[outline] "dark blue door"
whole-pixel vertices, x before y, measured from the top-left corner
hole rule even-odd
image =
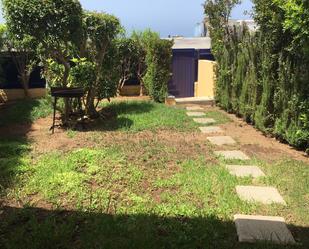
[[[194,86],[197,76],[197,57],[196,50],[192,49],[178,49],[173,51],[173,61],[172,70],[173,76],[171,81],[169,84],[169,94],[179,98],[180,97],[194,97]]]

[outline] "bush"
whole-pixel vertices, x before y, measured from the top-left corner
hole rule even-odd
[[[255,0],[255,11],[254,16],[260,30],[250,33],[246,26],[235,28],[227,27],[226,23],[222,23],[218,12],[222,8],[213,8],[225,4],[224,0],[219,0],[215,2],[209,1],[205,4],[207,14],[210,19],[212,41],[215,55],[218,64],[217,69],[216,102],[222,107],[228,111],[241,116],[248,122],[253,123],[256,127],[264,132],[272,134],[281,140],[285,141],[294,146],[308,151],[309,145],[309,74],[308,70],[309,60],[308,40],[304,39],[304,34],[308,28],[305,21],[303,24],[295,20],[296,29],[291,18],[291,12],[284,1],[278,0]],[[292,11],[309,14],[309,8],[306,4]],[[227,7],[227,17],[229,12]]]
[[[168,83],[170,79],[171,70],[172,54],[172,48],[173,42],[166,40],[156,39],[150,43],[147,53],[146,59],[147,67],[147,72],[144,78],[145,85],[148,92],[150,96],[154,101],[159,102],[163,102],[167,96],[168,88]]]

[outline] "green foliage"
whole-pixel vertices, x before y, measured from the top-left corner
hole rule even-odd
[[[80,58],[82,59],[77,58],[73,58],[72,61],[75,64],[73,68],[72,66],[71,73],[71,79],[73,83],[74,87],[75,86],[83,87],[86,91],[89,91],[94,81],[96,80],[95,76],[95,64],[89,61],[85,58]]]
[[[168,87],[168,83],[170,79],[171,68],[172,56],[172,50],[173,42],[166,40],[162,40],[154,33],[148,32],[144,32],[144,38],[145,46],[147,49],[146,61],[147,69],[146,74],[144,78],[145,85],[148,92],[152,99],[157,102],[163,102],[167,96]]]
[[[239,3],[240,3],[240,0],[206,0],[204,4],[204,7],[207,20],[209,23],[209,27],[213,43],[212,45],[212,49],[214,53],[214,54],[218,54],[224,51],[222,51],[222,50],[224,42],[224,35],[226,31],[225,28],[227,26],[228,20],[231,14],[233,7]]]
[[[159,36],[155,33],[149,30],[145,30],[144,32],[133,31],[131,38],[134,42],[136,47],[136,57],[137,59],[136,64],[137,62],[136,69],[136,74],[138,79],[140,83],[140,95],[142,96],[144,95],[145,85],[144,78],[147,71],[147,65],[146,61],[147,51],[147,37],[154,36]]]
[[[285,18],[283,23],[284,29],[291,32],[293,36],[293,40],[291,44],[291,49],[301,49],[309,53],[309,41],[308,37],[309,33],[309,2],[305,0],[273,0],[274,3],[278,5],[279,8],[283,10]]]
[[[46,79],[50,87],[61,87],[63,82],[62,80],[63,80],[62,76],[63,76],[65,69],[63,65],[56,62],[55,60],[51,59],[47,59],[45,63],[45,67],[43,73],[42,71],[42,76]]]
[[[3,24],[0,24],[0,48],[3,49],[5,44],[7,31],[7,25]]]
[[[54,48],[61,46],[61,42],[74,42],[78,45],[80,33],[82,9],[79,1],[73,0],[47,0],[43,1],[39,0],[2,0],[4,8],[4,14],[10,31],[20,38],[26,35],[34,36],[39,41]]]
[[[28,35],[21,37],[17,36],[14,32],[13,34],[11,30],[7,25],[1,25],[0,30],[0,47],[3,49],[8,51],[15,66],[18,72],[18,77],[22,87],[23,87],[26,98],[30,95],[28,91],[29,87],[30,76],[34,69],[38,65],[38,60],[36,55],[35,50],[37,46],[37,41],[32,36]]]
[[[120,91],[123,87],[126,81],[137,74],[136,72],[138,67],[138,62],[140,59],[139,57],[138,59],[139,51],[138,43],[137,43],[131,38],[122,37],[117,40],[117,48],[119,59],[119,73],[120,77],[118,85],[118,89],[119,93]]]
[[[305,15],[309,7],[300,1],[260,0],[255,0],[254,17],[260,30],[251,33],[246,26],[240,27],[230,27],[225,25],[229,22],[224,18],[229,16],[231,5],[218,0],[219,1],[208,1],[204,7],[209,20],[213,45],[213,52],[218,62],[217,71],[216,99],[219,105],[229,111],[241,116],[248,122],[253,123],[256,127],[264,132],[273,134],[278,138],[298,148],[305,149],[309,147],[309,127],[305,123],[309,114],[309,86],[307,82],[309,75],[308,70],[309,62],[307,54],[306,41],[303,36],[308,28],[305,20],[301,25],[296,18],[294,25],[291,19],[291,12],[297,12],[296,17],[300,12]],[[225,6],[226,10],[221,7]]]
[[[116,95],[119,76],[118,70],[119,60],[117,55],[116,37],[123,32],[119,19],[112,15],[94,12],[85,12],[83,19],[83,23],[84,33],[80,55],[90,61],[80,66],[87,66],[88,70],[94,70],[94,80],[87,80],[87,84],[86,113],[90,116],[97,116],[98,114],[96,110],[95,99],[99,101],[105,98],[110,98]],[[80,83],[79,80],[74,83]],[[92,66],[89,66],[91,62]]]
[[[36,45],[31,48],[40,56],[43,63],[50,59],[64,67],[62,75],[62,87],[67,87],[71,67],[70,60],[77,50],[80,44],[80,38],[82,30],[82,8],[79,0],[47,0],[43,1],[39,0],[2,0],[4,14],[8,27],[9,33],[13,35],[16,40],[22,41],[28,37],[32,38],[36,41]],[[64,101],[65,107],[63,111],[64,117],[64,122],[67,123],[69,118],[69,114],[72,110],[67,99]],[[44,70],[49,70],[48,65]]]

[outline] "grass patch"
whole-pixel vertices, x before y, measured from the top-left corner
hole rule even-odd
[[[99,140],[87,148],[81,143],[80,148],[65,152],[60,150],[39,156],[36,151],[31,151],[31,145],[22,140],[0,140],[0,169],[1,199],[10,204],[0,208],[0,248],[51,248],[133,248],[195,248],[278,249],[284,247],[267,244],[256,244],[250,245],[237,243],[237,239],[233,217],[236,213],[247,214],[272,215],[285,217],[297,239],[301,242],[301,246],[283,248],[308,248],[308,184],[308,165],[297,161],[285,160],[270,164],[256,158],[246,162],[217,160],[210,149],[206,149],[202,141],[190,140],[192,135],[176,131],[196,131],[197,125],[193,123],[192,118],[186,116],[187,111],[150,102],[135,102],[113,103],[104,107],[117,114],[117,118],[102,124],[104,130],[119,130],[112,139],[104,139],[106,132],[94,132],[84,133],[86,141],[93,135]],[[237,197],[235,189],[236,185],[256,185],[277,187],[289,206],[253,204],[242,201]],[[258,179],[247,178],[239,179],[229,174],[225,167],[226,163],[253,164],[261,167],[268,177]],[[215,111],[207,113],[220,122],[228,122],[228,120],[220,117],[221,113]],[[156,135],[157,129],[166,129],[168,135],[163,139]],[[143,130],[154,131],[146,134],[145,139],[134,139]],[[73,140],[77,134],[73,131],[69,131],[65,134]],[[128,131],[136,132],[129,135]]]
[[[156,103],[151,101],[127,101],[125,102],[114,102],[110,104],[104,105],[103,107],[107,108],[117,115],[117,119],[108,120],[102,123],[103,129],[108,130],[116,130],[136,132],[146,130],[168,129],[172,130],[183,131],[192,131],[196,129],[197,125],[190,118],[186,116],[186,110],[180,109],[173,107],[169,107],[163,104]]]
[[[4,196],[8,188],[15,184],[18,178],[22,178],[24,173],[27,172],[27,165],[29,161],[28,155],[30,151],[30,147],[24,139],[0,139],[0,196]]]
[[[205,112],[206,118],[213,118],[216,122],[216,124],[223,124],[231,122],[231,119],[225,114],[219,111],[209,111],[209,110]]]
[[[261,205],[259,208],[259,214],[271,216],[280,216],[285,218],[287,223],[292,231],[298,235],[297,239],[302,242],[303,245],[309,245],[309,229],[307,228],[309,223],[309,215],[308,211],[309,207],[309,169],[308,164],[300,161],[292,160],[288,158],[283,158],[275,162],[270,163],[257,158],[253,158],[247,161],[235,160],[225,160],[221,157],[220,160],[225,165],[229,164],[232,165],[255,165],[261,168],[266,175],[267,176],[256,179],[249,177],[242,179],[243,183],[239,184],[240,185],[271,186],[277,188],[279,192],[287,203],[287,206],[272,204],[274,205]],[[298,224],[299,227],[295,227],[293,224]]]
[[[1,116],[5,117],[0,119],[0,126],[6,126],[12,124],[24,124],[31,123],[37,119],[46,117],[50,114],[52,113],[52,106],[49,99],[47,98],[41,98],[43,99],[39,99],[33,100],[33,99],[17,101],[14,105],[8,107],[4,110],[2,111]]]
[[[239,179],[230,175],[226,170],[223,164],[214,164],[202,158],[176,162],[177,170],[172,170],[163,165],[157,165],[156,162],[149,163],[144,168],[141,162],[129,160],[125,150],[111,144],[108,148],[78,149],[67,153],[55,152],[37,158],[33,164],[27,163],[27,173],[22,181],[8,194],[12,198],[17,198],[14,194],[18,193],[19,198],[26,200],[31,196],[33,201],[26,203],[26,207],[21,209],[7,208],[4,213],[8,215],[1,224],[6,237],[0,237],[0,244],[5,248],[18,248],[22,245],[27,248],[94,248],[165,248],[232,248],[248,248],[248,245],[241,245],[236,242],[235,228],[233,222],[233,215],[237,213],[249,214],[263,211],[266,216],[277,212],[282,215],[288,212],[298,221],[303,215],[297,216],[298,211],[292,209],[275,206],[271,207],[243,202],[235,195],[235,186],[251,184],[252,178]],[[280,246],[259,244],[250,246],[250,248],[281,248]],[[55,208],[51,210],[32,208],[32,206],[45,205],[49,203]],[[173,151],[167,151],[161,163],[169,163],[167,156]],[[145,149],[154,153],[162,153],[151,147]],[[287,178],[295,177],[294,181],[299,180],[300,175],[287,176]],[[296,200],[300,206],[301,196]],[[45,241],[53,241],[52,246]],[[307,187],[303,190],[303,194],[307,191]]]

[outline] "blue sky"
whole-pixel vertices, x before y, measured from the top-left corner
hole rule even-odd
[[[132,29],[142,30],[146,28],[150,28],[160,33],[163,38],[169,35],[176,35],[193,36],[195,25],[203,19],[203,10],[202,6],[203,0],[124,0],[80,0],[85,9],[92,10],[102,11],[113,14],[120,18],[122,25],[129,31],[134,30]],[[252,6],[250,0],[243,0],[243,4],[235,9],[231,17],[237,19],[246,18],[243,14],[245,10],[250,10]],[[3,22],[2,16],[0,16],[0,21]]]

